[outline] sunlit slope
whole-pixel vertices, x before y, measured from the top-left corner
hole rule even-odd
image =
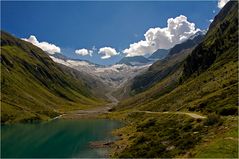
[[[98,101],[92,96],[88,85],[78,78],[77,79],[65,72],[48,57],[48,55],[39,48],[29,43],[16,38],[5,32],[1,32],[1,123],[10,122],[47,119],[56,116],[59,112],[71,109],[75,109],[86,108],[97,105]]]
[[[132,108],[136,109],[158,111],[177,111],[181,110],[198,111],[206,113],[215,112],[222,115],[232,115],[237,114],[238,105],[237,96],[238,81],[237,77],[238,59],[238,22],[237,7],[238,3],[235,1],[233,2],[229,2],[220,12],[215,18],[215,20],[211,25],[204,40],[192,52],[180,66],[171,74],[158,81],[156,85],[142,93],[122,101],[116,109],[120,110]]]

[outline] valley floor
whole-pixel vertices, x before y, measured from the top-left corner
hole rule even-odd
[[[66,112],[55,118],[54,119],[60,118],[65,119],[73,119],[90,118],[97,118],[99,115],[107,113],[115,106],[117,105],[118,101],[112,94],[111,92],[110,92],[105,95],[108,99],[111,102],[103,106],[95,107],[90,109],[82,110],[78,110],[70,111]]]

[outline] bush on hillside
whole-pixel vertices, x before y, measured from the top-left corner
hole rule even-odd
[[[222,115],[226,116],[229,115],[237,115],[238,113],[238,107],[236,106],[230,105],[228,105],[224,107],[219,110],[219,114]]]
[[[213,114],[209,114],[207,119],[205,120],[204,125],[208,126],[217,125],[215,124],[220,125],[222,122],[222,120],[218,114],[212,113]]]

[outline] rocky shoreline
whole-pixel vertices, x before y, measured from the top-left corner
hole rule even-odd
[[[114,142],[112,141],[93,141],[95,142],[91,142],[89,143],[91,148],[111,148],[113,146]]]

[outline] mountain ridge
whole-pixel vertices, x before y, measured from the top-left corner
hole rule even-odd
[[[124,57],[118,62],[115,64],[124,64],[132,66],[143,65],[147,64],[151,62],[150,60],[143,56],[133,56],[131,57]]]
[[[160,60],[166,57],[168,54],[170,50],[171,49],[158,49],[158,50],[153,53],[153,54],[148,57],[148,59],[159,60]]]
[[[182,50],[191,48],[197,45],[202,41],[204,37],[204,33],[200,31],[196,32],[198,33],[194,33],[196,34],[190,37],[190,38],[179,44],[177,44],[173,47],[170,50],[168,54],[168,56],[171,56],[182,51]]]

